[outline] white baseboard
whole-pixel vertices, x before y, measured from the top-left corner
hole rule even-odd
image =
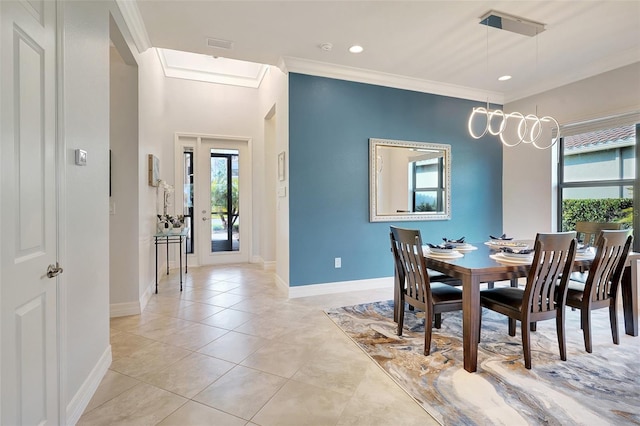
[[[112,318],[133,315],[137,315],[141,313],[141,306],[139,302],[128,302],[125,303],[110,304],[110,317]]]
[[[111,346],[109,345],[77,392],[73,397],[67,406],[66,413],[67,425],[75,425],[78,421],[95,393],[101,381],[105,375],[112,361],[112,357]]]
[[[274,273],[274,277],[277,287],[289,294],[289,287],[286,282],[284,282],[278,274]],[[291,297],[290,294],[289,297]]]
[[[143,293],[138,302],[132,302],[113,304],[110,305],[110,317],[112,318],[132,315],[136,315],[140,314],[144,309],[148,303],[152,295],[155,290],[155,280],[146,286]]]
[[[140,302],[140,308],[141,312],[144,311],[144,310],[150,299],[152,295],[155,291],[155,281],[151,281],[147,286],[141,297]]]
[[[333,294],[356,291],[370,290],[384,288],[393,288],[394,282],[394,277],[384,277],[380,278],[352,281],[348,281],[290,287],[288,288],[289,298],[295,298],[329,294]]]
[[[258,255],[253,255],[255,256],[252,256],[249,263],[262,265],[263,269],[267,271],[275,271],[276,267],[276,262],[274,261],[265,261],[262,257]]]
[[[263,269],[266,271],[275,271],[276,269],[276,262],[274,261],[264,261],[263,264]]]

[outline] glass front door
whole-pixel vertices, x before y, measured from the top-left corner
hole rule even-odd
[[[244,140],[232,140],[201,137],[197,144],[194,186],[195,202],[195,219],[197,232],[194,236],[194,246],[199,265],[213,264],[240,263],[249,262],[251,227],[251,159],[248,142]]]
[[[211,230],[210,240],[212,253],[219,252],[240,251],[240,220],[239,189],[239,154],[237,150],[231,150],[211,149],[210,156],[210,172]]]

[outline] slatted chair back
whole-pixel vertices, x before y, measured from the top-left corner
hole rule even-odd
[[[633,238],[627,230],[603,230],[600,234],[596,247],[596,253],[585,284],[585,295],[589,294],[589,298],[592,303],[604,302],[608,300],[617,293],[617,289],[620,283]]]
[[[548,319],[556,316],[556,307],[564,305],[564,299],[556,301],[556,285],[560,281],[560,294],[566,293],[566,285],[573,266],[577,241],[575,231],[558,233],[538,233],[535,242],[535,252],[531,268],[529,272],[523,298],[522,310],[524,322],[535,321],[539,319]]]
[[[398,271],[399,277],[404,277],[405,286],[404,284],[405,300],[411,304],[423,310],[427,311],[426,307],[422,305],[431,306],[432,301],[429,278],[422,250],[422,240],[419,230],[406,229],[391,227],[391,242]]]
[[[581,221],[576,223],[575,229],[578,241],[593,246],[597,241],[598,236],[602,230],[618,230],[622,229],[622,223],[604,222],[591,222]]]

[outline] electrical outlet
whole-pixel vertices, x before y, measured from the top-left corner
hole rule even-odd
[[[334,264],[335,268],[341,268],[341,259],[340,257],[336,257],[334,261]]]

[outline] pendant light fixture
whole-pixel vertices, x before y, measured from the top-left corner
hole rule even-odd
[[[539,117],[536,110],[536,114],[525,114],[518,112],[506,113],[499,109],[491,110],[488,98],[486,107],[477,107],[473,108],[468,121],[468,130],[471,137],[475,139],[483,138],[487,133],[499,137],[504,146],[513,147],[521,143],[530,144],[539,149],[546,149],[552,147],[560,137],[560,126],[556,119],[550,116]],[[492,27],[513,32],[531,37],[536,36],[545,30],[544,24],[496,11],[489,11],[480,18],[480,24],[487,26],[487,77],[489,73],[489,27]],[[486,123],[483,131],[479,134],[474,132],[473,127],[474,121],[483,116],[486,118]],[[506,135],[507,124],[515,121],[517,125],[517,135]],[[545,144],[541,139],[544,129],[550,130],[550,142]],[[536,37],[536,70],[538,58],[538,43]]]

